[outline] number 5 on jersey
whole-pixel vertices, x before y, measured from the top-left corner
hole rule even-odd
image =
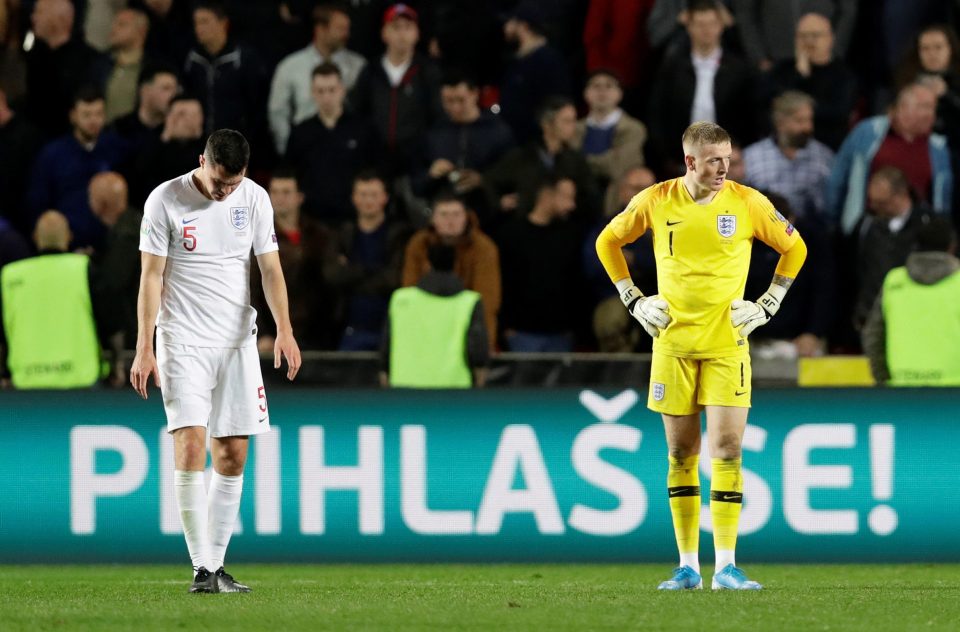
[[[197,227],[195,226],[190,225],[186,226],[183,226],[183,247],[188,251],[194,251],[197,246],[197,239],[194,233]]]

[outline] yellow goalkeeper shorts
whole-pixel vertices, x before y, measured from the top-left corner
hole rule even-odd
[[[651,411],[677,416],[699,413],[707,405],[742,407],[751,407],[751,368],[749,354],[711,359],[694,359],[670,356],[654,352],[652,358],[650,385],[647,406]]]

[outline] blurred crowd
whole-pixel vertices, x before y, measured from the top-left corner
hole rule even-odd
[[[960,2],[953,0],[489,0],[485,2],[353,0],[327,3],[310,0],[4,0],[0,2],[0,265],[49,252],[79,252],[89,257],[89,286],[98,334],[104,347],[131,348],[135,338],[139,225],[143,200],[156,185],[194,169],[208,133],[219,128],[239,129],[252,144],[249,175],[270,191],[295,334],[304,349],[378,350],[391,294],[398,288],[418,284],[431,268],[427,252],[439,243],[455,248],[453,271],[465,288],[479,292],[490,351],[632,351],[649,349],[649,341],[628,317],[594,254],[593,242],[604,224],[642,188],[682,174],[681,132],[694,120],[716,121],[736,139],[728,178],[765,191],[807,240],[810,256],[786,303],[753,346],[758,353],[789,357],[860,351],[861,335],[888,271],[907,262],[920,230],[933,219],[957,220],[954,180],[960,146]],[[657,292],[650,236],[625,249],[635,282],[646,293]],[[760,295],[771,279],[778,254],[757,242],[745,293]],[[259,312],[262,349],[272,349],[271,320],[255,274],[250,298]]]

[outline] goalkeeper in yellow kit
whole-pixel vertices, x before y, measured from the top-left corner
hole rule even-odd
[[[774,316],[806,257],[806,246],[797,232],[760,192],[725,179],[731,155],[730,135],[716,124],[700,122],[689,126],[683,135],[686,175],[642,190],[604,229],[596,241],[597,253],[628,310],[654,339],[648,408],[662,414],[669,452],[667,485],[680,562],[671,579],[660,584],[659,589],[694,589],[702,587],[698,556],[701,501],[698,470],[701,441],[701,411],[705,410],[711,460],[710,506],[717,563],[712,583],[714,589],[761,589],[736,566],[734,555],[742,498],[741,444],[750,405],[751,375],[747,336]],[[649,230],[653,233],[659,294],[644,297],[632,282],[621,248]],[[743,300],[752,244],[755,236],[782,254],[770,287],[756,302]]]

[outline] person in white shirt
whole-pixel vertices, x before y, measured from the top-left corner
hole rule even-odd
[[[250,305],[249,279],[251,247],[260,268],[265,295],[277,327],[273,365],[279,369],[282,355],[288,361],[287,379],[294,380],[301,363],[300,351],[293,336],[270,199],[264,189],[245,177],[250,151],[246,139],[238,131],[221,129],[210,135],[196,170],[157,186],[146,201],[140,239],[142,267],[137,309],[138,327],[136,354],[130,374],[131,385],[146,400],[150,374],[162,393],[168,428],[174,439],[175,491],[184,533],[195,572],[190,592],[249,592],[249,588],[235,581],[222,566],[239,508],[249,435],[270,431],[269,415],[257,350],[256,312]],[[213,470],[209,494],[204,485],[207,431],[211,438]]]
[[[268,115],[270,128],[276,148],[281,156],[285,153],[290,132],[293,126],[306,120],[317,113],[315,103],[311,95],[311,72],[321,64],[328,62],[335,64],[340,70],[343,83],[348,92],[353,86],[367,61],[361,55],[345,48],[350,36],[350,17],[343,8],[336,5],[320,5],[313,10],[313,40],[308,46],[285,57],[278,65],[273,76],[268,103]]]

